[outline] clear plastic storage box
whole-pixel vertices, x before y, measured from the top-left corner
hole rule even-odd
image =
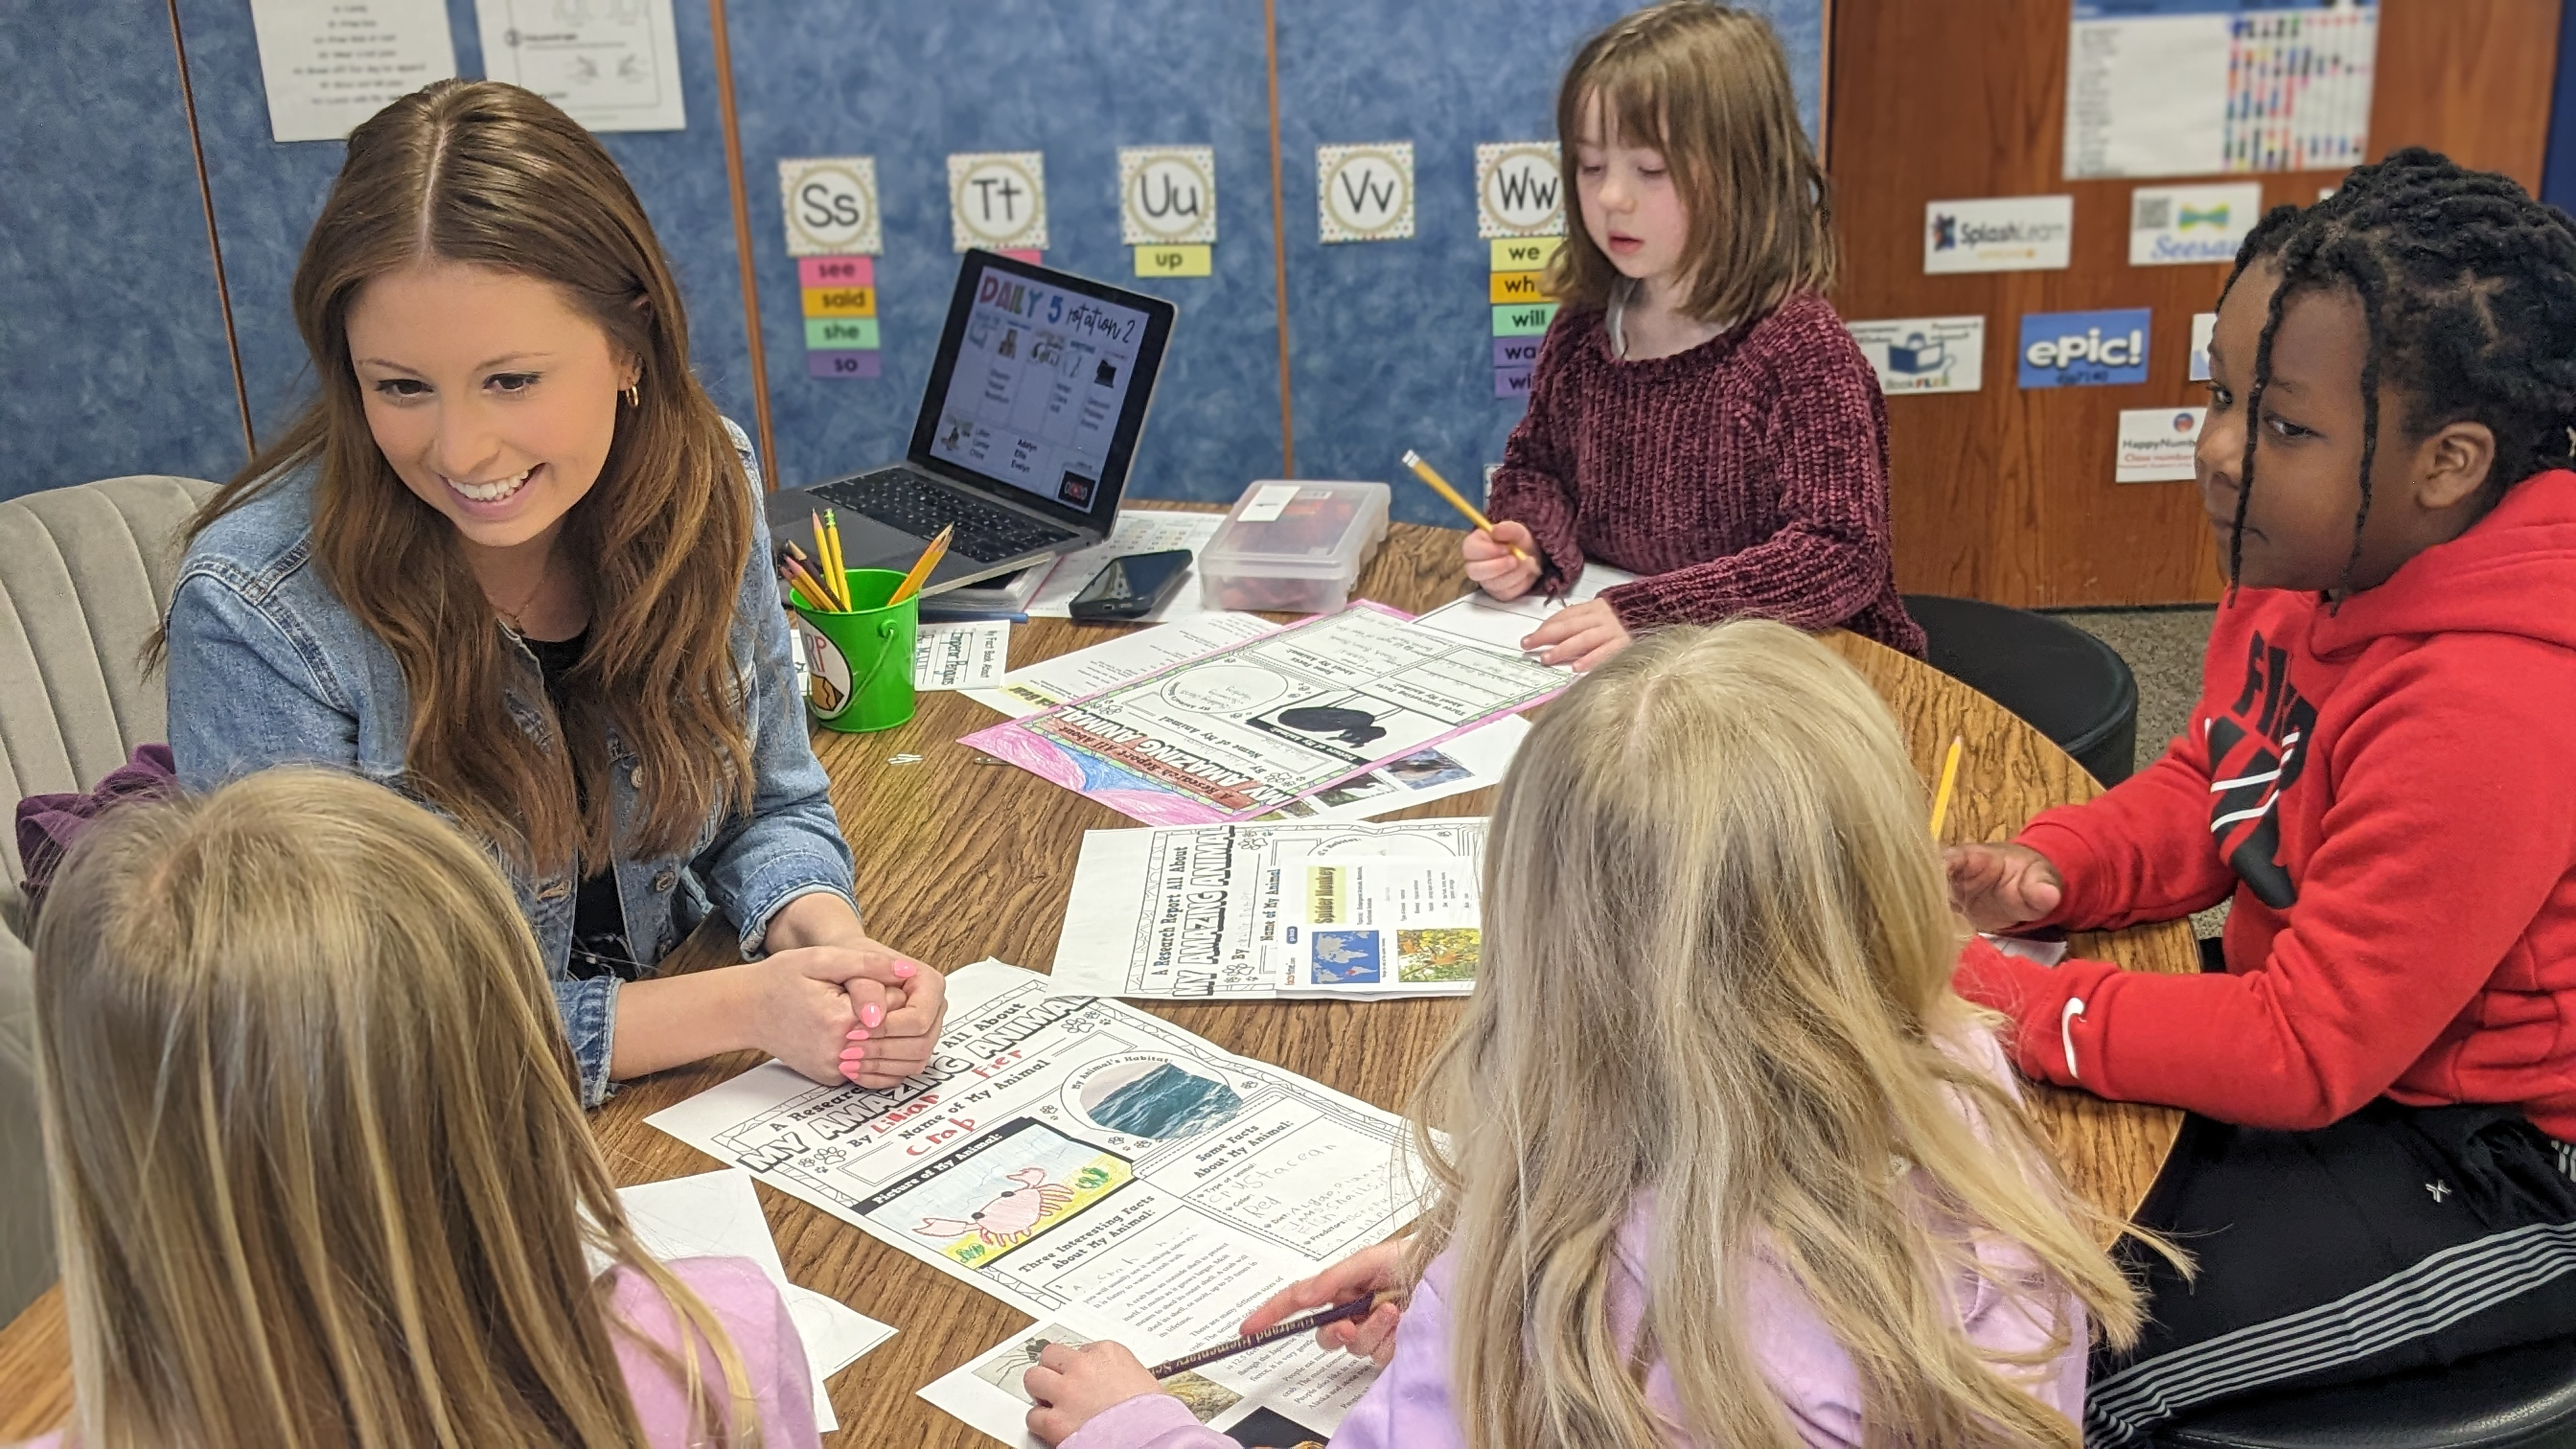
[[[1261,481],[1250,484],[1197,562],[1202,598],[1209,608],[1323,614],[1346,604],[1358,577],[1387,535],[1390,489],[1383,481]]]

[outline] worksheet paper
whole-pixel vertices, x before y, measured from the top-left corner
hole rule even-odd
[[[649,1118],[650,1124],[848,1222],[909,1256],[990,1293],[1044,1323],[1078,1316],[1089,1332],[1140,1344],[1200,1346],[1230,1337],[1245,1314],[1282,1286],[1400,1230],[1417,1215],[1426,1186],[1402,1119],[1269,1064],[1232,1055],[1155,1017],[989,959],[948,977],[948,1022],[929,1068],[894,1089],[815,1084],[774,1061]],[[1304,1335],[1208,1369],[1227,1390],[1329,1433],[1374,1374],[1365,1362],[1322,1352]]]
[[[1221,649],[1274,632],[1279,627],[1253,614],[1227,611],[1156,626],[1041,661],[1003,676],[994,687],[966,689],[969,697],[1015,719],[1036,715],[1062,704],[1099,694],[1177,663],[1206,656]]]
[[[1002,677],[992,688],[964,688],[969,698],[1019,719],[1104,691],[1164,667],[1272,632],[1278,627],[1249,613],[1217,612],[1157,627],[1039,662]],[[1347,777],[1304,799],[1288,802],[1261,819],[1361,820],[1498,784],[1530,728],[1523,718],[1507,715],[1436,746]]]
[[[1538,665],[1517,652],[1428,627],[1380,604],[1362,602],[1044,713],[977,732],[962,741],[1149,824],[1170,825],[1251,820],[1369,769],[1376,769],[1552,697],[1572,682],[1571,671]]]
[[[585,0],[475,0],[487,77],[516,84],[547,98],[592,132],[680,130],[686,128],[672,0],[613,0],[605,5]]]
[[[1051,977],[1062,989],[1142,999],[1265,999],[1293,993],[1301,984],[1288,969],[1284,924],[1297,868],[1308,861],[1374,857],[1447,863],[1447,875],[1470,891],[1459,918],[1474,923],[1487,824],[1483,818],[1376,823],[1258,823],[1169,829],[1086,831]],[[1383,994],[1434,994],[1427,989]]]
[[[1223,514],[1139,511],[1120,513],[1106,541],[1062,556],[1025,611],[1031,617],[1070,618],[1069,603],[1113,558],[1134,554],[1186,549],[1197,559],[1227,519]],[[1194,574],[1180,584],[1171,597],[1139,622],[1157,624],[1201,617],[1213,612],[1202,604],[1200,582]]]
[[[922,1398],[979,1431],[1009,1445],[1043,1449],[1043,1443],[1027,1432],[1025,1417],[1034,1405],[1023,1385],[1024,1376],[1048,1343],[1076,1346],[1105,1339],[1121,1342],[1148,1364],[1179,1357],[1208,1344],[1143,1335],[1076,1307],[1027,1328],[918,1391]],[[1319,1414],[1302,1408],[1287,1394],[1255,1381],[1248,1383],[1227,1361],[1161,1381],[1161,1390],[1180,1398],[1199,1420],[1243,1445],[1274,1446],[1320,1445],[1333,1431],[1320,1425],[1339,1420],[1341,1409]],[[1372,1365],[1345,1355],[1327,1365],[1348,1383],[1345,1392],[1330,1396],[1347,1408],[1377,1375]]]
[[[920,623],[916,631],[915,688],[919,691],[956,691],[1000,686],[1007,674],[1011,625],[1009,620],[968,621]]]
[[[1473,590],[1448,603],[1418,617],[1417,624],[1498,648],[1521,652],[1521,640],[1562,609],[1597,597],[1603,590],[1633,581],[1637,575],[1596,563],[1587,565],[1572,587],[1555,599],[1532,592],[1506,604],[1479,590]]]
[[[818,1428],[837,1428],[825,1386],[828,1377],[893,1336],[896,1329],[859,1314],[827,1296],[789,1283],[747,1171],[734,1168],[619,1189],[630,1227],[645,1250],[664,1262],[693,1257],[734,1257],[754,1261],[779,1290],[798,1329],[810,1366]]]
[[[447,10],[442,0],[251,0],[250,7],[273,140],[280,142],[339,140],[390,102],[434,81],[458,75]]]

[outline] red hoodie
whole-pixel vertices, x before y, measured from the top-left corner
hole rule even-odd
[[[2045,812],[2018,837],[2058,867],[2066,893],[2048,924],[2098,930],[2166,920],[2234,898],[2225,938],[2226,973],[2182,977],[2135,973],[2086,959],[2043,968],[1972,941],[1957,982],[1962,993],[2014,1016],[2013,1056],[2028,1075],[2116,1099],[2167,1103],[2230,1122],[2282,1130],[2323,1127],[2383,1094],[2405,1104],[2516,1103],[2553,1138],[2576,1141],[2576,473],[2555,470],[2523,481],[2463,536],[2414,556],[2381,586],[2355,593],[2334,613],[2314,593],[2246,590],[2219,610],[2191,727],[2154,765],[2088,804]]]

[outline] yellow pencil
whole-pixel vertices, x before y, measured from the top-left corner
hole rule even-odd
[[[1413,450],[1408,449],[1401,459],[1410,470],[1474,524],[1477,530],[1491,537],[1494,525],[1483,513],[1471,504]],[[1528,563],[1529,556],[1517,546],[1505,545],[1515,559]]]
[[[794,584],[803,594],[813,600],[811,607],[827,611],[841,611],[836,600],[822,586],[814,574],[794,559],[782,560]]]
[[[824,580],[834,593],[840,610],[847,612],[853,608],[847,577],[847,567],[835,513],[827,508],[823,515],[821,541],[829,554]]]
[[[922,586],[948,550],[955,528],[951,525],[944,528],[932,540],[889,598],[889,605],[898,604],[913,596]]]
[[[1937,841],[1941,834],[1957,777],[1963,748],[1963,738],[1955,735],[1948,748],[1931,816],[1931,832]]]

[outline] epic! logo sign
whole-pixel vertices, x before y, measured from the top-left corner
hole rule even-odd
[[[2019,384],[2023,389],[2145,383],[2152,310],[2141,308],[2077,313],[2027,314],[2022,318],[2018,359]]]

